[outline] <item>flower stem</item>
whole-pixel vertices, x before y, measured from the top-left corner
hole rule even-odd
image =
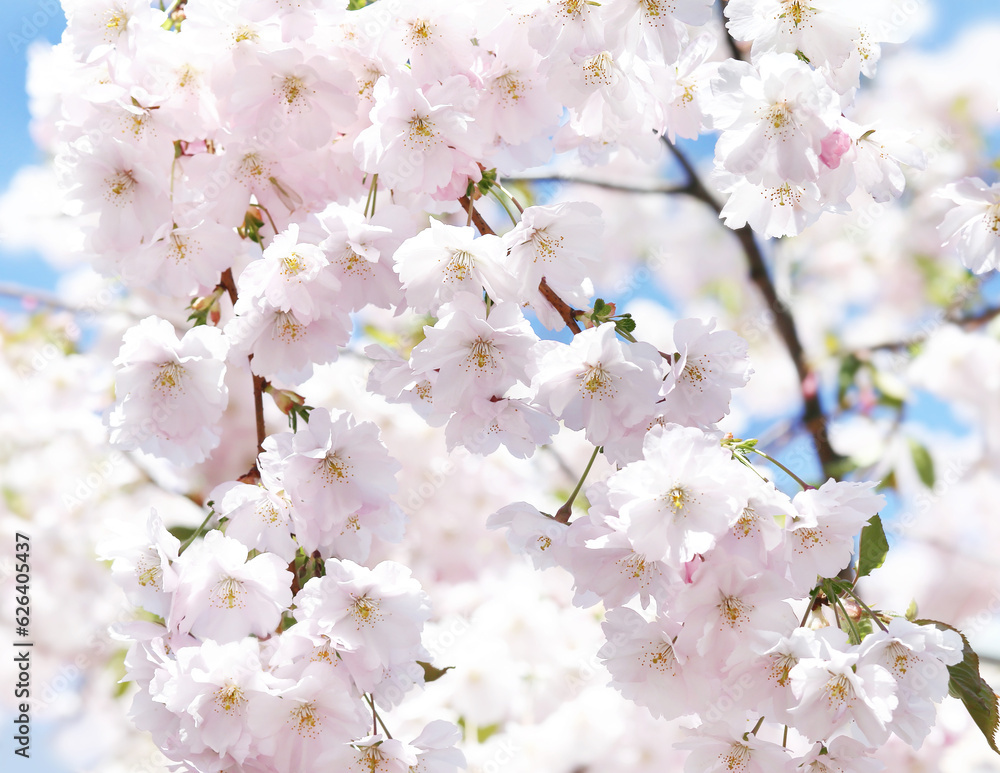
[[[518,225],[518,219],[511,210],[506,200],[507,196],[506,192],[501,187],[500,190],[506,195],[502,195],[497,191],[498,186],[494,186],[490,188],[490,192],[503,208],[506,212],[514,225]]]
[[[756,448],[751,448],[750,450],[766,459],[783,471],[799,484],[803,490],[814,489],[815,487],[809,484],[804,481],[787,467],[766,453],[761,451]]]
[[[198,527],[184,542],[180,547],[178,553],[179,554],[183,553],[203,531],[211,519],[215,514],[214,509],[210,509],[209,513]]]
[[[806,622],[808,619],[809,615],[812,611],[819,591],[819,587],[813,589],[811,593],[810,592],[809,602],[798,627],[805,627]]]
[[[879,627],[883,632],[887,632],[887,628],[881,620],[875,613],[858,595],[853,589],[853,588],[847,589],[847,593],[853,598],[855,602],[865,610],[870,617]]]
[[[573,504],[583,485],[601,448],[599,446],[595,448],[593,453],[574,490],[566,502],[556,512],[555,519],[562,523],[568,523],[572,510]]]
[[[381,727],[388,739],[392,740],[392,736],[381,717],[377,711],[373,699],[369,694],[365,694],[365,698],[371,708],[374,722]],[[373,729],[377,730],[374,724]]]
[[[378,174],[376,173],[373,177],[369,189],[364,211],[364,215],[366,218],[374,215],[377,195],[378,183]]]

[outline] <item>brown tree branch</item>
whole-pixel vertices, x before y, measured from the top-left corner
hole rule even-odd
[[[809,365],[804,348],[799,337],[791,308],[779,298],[753,231],[748,225],[734,231],[749,264],[749,278],[762,295],[767,306],[774,315],[775,325],[796,370],[803,402],[803,424],[811,436],[825,475],[831,473],[842,458],[830,445],[826,419],[819,397],[818,378]],[[721,214],[722,207],[705,187],[692,164],[678,148],[664,138],[664,142],[688,176],[688,190],[690,194],[712,208],[717,214]]]
[[[559,297],[543,277],[539,285],[539,290],[542,295],[558,312],[566,325],[575,334],[582,332],[575,318],[575,310]],[[493,230],[477,210],[466,195],[458,199],[462,209],[469,214],[471,220],[482,235],[496,235]]]

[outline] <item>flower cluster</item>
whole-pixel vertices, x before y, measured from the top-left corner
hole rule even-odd
[[[116,361],[116,404],[106,417],[114,444],[186,467],[224,450],[223,427],[239,375],[253,392],[257,451],[251,471],[216,484],[205,524],[180,534],[154,512],[142,537],[111,542],[101,550],[129,598],[153,619],[128,628],[127,678],[138,686],[132,716],[171,761],[199,771],[286,773],[319,769],[448,773],[463,765],[457,726],[434,720],[408,743],[393,739],[380,714],[435,674],[420,637],[431,603],[406,566],[377,558],[405,536],[406,518],[394,496],[403,466],[391,457],[376,425],[341,409],[306,405],[303,384],[363,338],[370,367],[366,396],[409,405],[432,426],[443,426],[447,448],[528,458],[566,429],[580,432],[610,473],[585,491],[589,508],[573,518],[577,489],[553,516],[523,502],[503,507],[489,521],[541,567],[561,565],[573,576],[578,604],[605,606],[603,661],[621,695],[661,717],[698,716],[688,741],[690,770],[866,769],[866,756],[893,734],[916,747],[926,738],[964,644],[955,631],[869,610],[847,579],[855,538],[862,528],[881,529],[874,483],[832,480],[790,498],[756,475],[747,458],[754,446],[725,436],[717,427],[751,374],[748,343],[710,318],[674,322],[666,352],[636,336],[631,316],[592,296],[609,248],[600,207],[584,201],[518,203],[498,181],[566,152],[590,164],[623,155],[654,163],[677,139],[718,131],[712,182],[727,196],[720,218],[768,237],[795,235],[825,212],[847,212],[900,197],[904,166],[920,166],[922,154],[897,131],[849,119],[861,76],[873,77],[881,45],[906,38],[894,0],[854,3],[732,0],[724,6],[730,44],[747,57],[720,61],[707,0],[604,3],[530,0],[459,8],[443,1],[350,3],[182,0],[163,12],[143,0],[83,0],[70,4],[66,37],[52,55],[68,74],[56,87],[55,163],[85,231],[84,248],[96,268],[160,303],[125,335]],[[996,263],[996,194],[977,179],[944,190],[956,203],[941,232],[977,271]],[[414,339],[373,335],[363,325],[375,309],[417,321]],[[484,196],[494,196],[514,226],[496,234],[475,207]],[[266,433],[264,396],[290,418],[291,432]],[[688,189],[710,203],[713,195],[694,177]],[[571,341],[542,336],[542,329],[572,331]],[[185,303],[193,326],[170,322]]]

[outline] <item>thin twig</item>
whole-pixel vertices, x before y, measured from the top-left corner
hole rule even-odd
[[[257,450],[259,455],[263,450],[263,442],[267,436],[264,419],[263,404],[263,395],[265,384],[265,379],[253,373],[254,401],[255,416],[256,422]]]
[[[582,332],[575,318],[575,310],[559,297],[543,277],[539,285],[539,290],[542,295],[557,311],[564,322],[574,335]],[[470,219],[482,235],[495,235],[494,231],[476,209],[469,197],[463,196],[458,201],[464,212],[468,212]]]
[[[576,320],[576,311],[570,306],[560,297],[555,292],[548,284],[544,276],[539,285],[539,290],[542,295],[556,310],[560,315],[566,325],[574,335],[580,333],[581,329]]]

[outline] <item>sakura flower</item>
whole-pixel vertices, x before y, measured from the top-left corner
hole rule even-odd
[[[513,277],[504,266],[504,247],[499,237],[486,235],[475,238],[472,226],[455,227],[432,219],[429,228],[402,243],[394,255],[395,267],[403,286],[408,304],[416,310],[435,313],[441,306],[462,292],[478,294],[485,290],[490,297],[497,300],[511,299]]]
[[[525,209],[518,224],[502,237],[508,252],[507,269],[512,276],[517,278],[516,295],[502,298],[506,300],[526,300],[536,312],[544,325],[551,329],[561,327],[564,321],[540,292],[539,285],[543,279],[567,303],[585,303],[591,293],[586,277],[589,266],[599,260],[603,227],[600,209],[589,202],[566,202],[549,206],[533,206]]]
[[[98,545],[98,552],[102,559],[112,561],[111,574],[123,589],[131,602],[153,614],[163,616],[166,612],[170,602],[170,596],[176,584],[177,574],[172,565],[178,558],[180,541],[168,532],[155,509],[151,509],[144,529],[133,534],[110,537]]]
[[[310,631],[322,633],[343,643],[342,655],[360,689],[368,692],[381,676],[379,669],[404,660],[417,658],[422,652],[420,641],[421,630],[430,613],[426,595],[404,566],[393,562],[382,562],[372,569],[347,561],[333,559],[326,562],[326,576],[310,579],[295,597],[296,619]]]
[[[898,704],[889,726],[893,732],[916,749],[928,735],[935,721],[934,703],[939,703],[947,695],[950,676],[946,666],[958,664],[963,658],[963,643],[959,634],[952,630],[943,630],[932,625],[917,625],[903,618],[893,618],[889,623],[887,631],[876,630],[864,639],[859,649],[861,656],[859,663],[873,663],[886,669],[896,681]]]
[[[687,652],[693,652],[732,664],[742,659],[748,659],[764,651],[770,642],[766,632],[779,635],[795,626],[795,617],[785,600],[790,594],[790,587],[787,581],[775,573],[766,571],[748,574],[750,567],[728,557],[720,558],[717,553],[695,570],[692,581],[679,591],[673,606],[674,613],[686,622],[677,640],[677,646]]]
[[[252,549],[275,554],[287,562],[294,560],[298,546],[291,534],[291,504],[287,497],[274,483],[270,486],[231,482],[217,487],[211,494],[218,517],[227,519],[224,533]]]
[[[303,381],[311,374],[313,365],[335,361],[339,355],[339,349],[349,341],[351,330],[350,317],[338,307],[326,307],[322,316],[307,320],[300,319],[294,311],[281,309],[268,303],[265,298],[246,295],[239,298],[234,307],[235,316],[227,322],[223,332],[231,343],[233,355],[254,356],[249,365],[256,375],[282,377],[293,382]]]
[[[163,224],[153,235],[147,245],[117,263],[118,270],[127,284],[152,287],[175,296],[207,295],[218,284],[221,273],[231,266],[244,255],[244,247],[234,231],[211,221],[203,221],[191,226],[181,226],[174,223]]]
[[[391,255],[407,235],[413,232],[412,215],[403,208],[394,205],[380,206],[377,212],[370,220],[359,213],[343,206],[332,204],[317,216],[325,235],[319,245],[327,257],[332,271],[341,285],[339,304],[350,303],[350,311],[356,311],[368,303],[385,309],[403,303],[402,291],[397,276],[392,268]]]
[[[623,607],[609,611],[602,626],[607,642],[598,653],[613,678],[611,684],[627,698],[648,709],[655,716],[671,719],[694,712],[707,703],[707,696],[714,691],[713,678],[691,666],[675,649],[674,642],[680,623],[664,620],[646,622],[636,611]]]
[[[417,749],[396,739],[387,739],[383,734],[374,734],[358,740],[350,745],[350,750],[338,751],[339,768],[348,773],[409,773],[417,763]],[[324,758],[316,762],[328,763],[330,759]]]
[[[978,177],[971,177],[946,186],[942,189],[940,195],[954,203],[938,228],[946,248],[962,260],[963,265],[978,274],[1000,267],[1000,183],[988,185]]]
[[[247,67],[235,84],[229,110],[255,125],[259,134],[279,128],[303,149],[315,149],[327,142],[335,129],[346,130],[354,121],[355,99],[350,95],[354,80],[327,57],[314,56],[308,57],[294,47],[280,50],[257,54],[258,63]]]
[[[189,632],[202,639],[211,638],[221,642],[234,641],[248,634],[265,636],[276,628],[284,611],[290,606],[292,599],[290,584],[292,578],[285,561],[273,554],[261,553],[248,560],[249,550],[245,545],[217,530],[212,530],[199,542],[188,548],[176,563],[179,577],[168,618],[170,626],[182,632]]]
[[[332,305],[333,293],[341,286],[336,277],[326,269],[329,263],[321,248],[299,239],[299,225],[291,223],[286,230],[276,235],[264,251],[261,259],[250,263],[239,276],[237,285],[241,299],[245,295],[265,299],[269,305],[283,312],[292,312],[302,322],[307,323],[322,315],[326,308]]]
[[[537,390],[536,401],[547,408],[571,429],[584,429],[589,441],[597,445],[618,438],[628,429],[643,421],[651,414],[660,382],[661,358],[655,347],[645,343],[622,342],[617,337],[614,323],[583,330],[569,345],[545,340],[536,345],[537,359],[529,367],[533,388]]]
[[[508,544],[513,552],[528,555],[537,569],[542,569],[557,565],[559,559],[555,554],[559,552],[566,538],[567,525],[541,513],[537,509],[525,502],[520,502],[503,507],[487,519],[487,528],[505,530]]]
[[[854,48],[854,41],[860,34],[857,9],[848,3],[831,0],[811,0],[807,3],[796,0],[765,0],[761,2],[746,0],[733,0],[725,6],[728,28],[737,40],[752,41],[751,54],[755,63],[769,53],[800,53],[815,67],[825,66],[836,68],[845,62]]]
[[[685,762],[685,773],[778,773],[791,770],[791,758],[787,750],[781,745],[762,740],[739,723],[723,721],[705,724],[691,731],[689,738],[677,744],[677,748],[688,749],[692,751]]]
[[[709,103],[715,129],[722,130],[716,148],[717,163],[726,170],[758,185],[771,186],[814,181],[818,175],[822,140],[836,129],[840,113],[839,100],[822,76],[792,54],[784,53],[762,57],[756,69],[745,62],[730,60],[720,66],[712,87],[715,98]]]
[[[810,489],[797,493],[792,503],[796,514],[786,522],[789,544],[789,573],[797,590],[803,591],[812,586],[817,576],[834,577],[850,560],[854,538],[865,524],[884,506],[885,500],[882,495],[871,493],[876,484],[872,482],[841,482],[830,479],[818,489]]]
[[[694,426],[713,424],[729,413],[731,390],[745,385],[753,371],[749,366],[748,343],[731,331],[711,331],[715,326],[714,318],[707,323],[696,319],[681,320],[674,326],[674,341],[679,354],[671,361],[669,374],[663,388],[664,396],[663,412],[669,421]]]
[[[735,175],[719,174],[718,180],[723,191],[729,194],[720,214],[726,226],[735,230],[748,225],[757,233],[768,238],[798,235],[809,225],[817,220],[822,212],[831,205],[815,182],[794,183],[786,180],[772,185],[755,184]]]
[[[645,50],[649,58],[660,57],[668,63],[676,62],[686,37],[685,24],[700,27],[711,19],[711,2],[707,0],[684,0],[666,3],[655,0],[630,0],[617,5],[616,12],[608,25],[608,36],[612,39],[622,39],[629,50]]]
[[[783,574],[785,565],[784,546],[785,533],[779,521],[783,524],[786,519],[793,517],[794,511],[791,501],[786,495],[767,484],[759,486],[749,494],[747,505],[725,535],[717,541],[717,546],[727,555],[745,559],[752,565],[762,569],[768,568]]]
[[[815,741],[828,740],[835,736],[856,734],[872,747],[884,743],[891,733],[889,724],[898,703],[896,682],[888,671],[880,665],[859,663],[859,655],[855,648],[848,649],[835,647],[828,641],[824,641],[821,657],[801,659],[789,672],[791,688],[798,703],[789,713],[793,726],[807,738]]]
[[[855,140],[857,152],[854,167],[859,186],[869,193],[876,202],[886,202],[899,197],[905,187],[905,180],[901,164],[919,170],[926,166],[925,154],[911,142],[912,134],[879,127],[857,127],[858,136]]]
[[[200,462],[218,445],[220,438],[217,426],[228,401],[228,391],[224,381],[228,343],[218,329],[202,326],[191,329],[178,339],[171,324],[163,319],[148,317],[125,333],[116,365],[116,405],[109,418],[111,441],[127,449],[137,449],[167,458],[178,464],[188,465]]]
[[[92,149],[81,141],[73,177],[77,183],[71,194],[81,200],[84,212],[97,212],[99,216],[98,230],[94,236],[96,249],[109,248],[117,252],[135,248],[172,220],[171,204],[167,194],[170,175],[169,164],[154,156],[150,161],[142,151],[113,138]]]
[[[711,96],[711,82],[718,64],[707,62],[716,49],[716,38],[708,34],[703,34],[685,44],[675,64],[671,59],[662,67],[652,67],[651,74],[659,119],[658,131],[674,143],[677,136],[693,139],[708,128],[703,101]]]
[[[258,640],[247,638],[223,644],[208,640],[195,647],[186,647],[177,653],[175,668],[170,669],[170,677],[160,683],[155,699],[181,718],[181,728],[186,737],[185,750],[187,759],[197,759],[204,764],[218,764],[220,760],[240,764],[256,753],[256,736],[249,726],[250,705],[285,685],[265,671],[261,662]]]
[[[79,54],[86,57],[106,54],[111,47],[126,54],[132,50],[140,30],[157,27],[164,19],[164,11],[153,8],[143,0],[83,0],[69,5],[67,9],[67,37]]]
[[[416,765],[410,769],[415,773],[454,773],[466,767],[465,756],[458,747],[461,740],[461,730],[454,724],[440,720],[433,720],[427,724],[421,732],[410,744],[418,750]]]
[[[643,459],[627,465],[608,479],[608,499],[624,519],[626,532],[634,548],[654,560],[663,560],[675,568],[713,547],[717,539],[726,532],[746,505],[747,487],[744,474],[717,442],[697,429],[668,425],[653,428],[647,435],[643,445]]]
[[[532,456],[536,449],[549,443],[559,430],[559,425],[548,413],[541,410],[526,399],[493,396],[489,397],[474,397],[465,404],[456,406],[456,411],[447,422],[445,437],[449,450],[459,445],[478,455],[484,456],[493,453],[502,445],[513,457],[526,458]],[[429,394],[434,395],[438,391],[431,385]],[[432,422],[432,417],[428,417],[428,423]]]
[[[446,0],[423,0],[418,3],[401,8],[382,41],[382,49],[388,61],[408,62],[416,80],[422,84],[444,81],[450,76],[464,72],[476,54],[472,41],[476,34],[471,13],[465,8],[456,8]]]
[[[296,683],[282,689],[268,700],[262,700],[250,705],[249,728],[258,737],[259,759],[264,769],[304,773],[316,769],[316,761],[327,755],[343,760],[335,755],[347,752],[346,744],[370,731],[370,713],[362,702],[334,688],[338,683],[331,679],[323,663],[311,663]]]
[[[417,378],[430,371],[437,371],[439,382],[433,398],[455,408],[473,399],[503,395],[515,383],[528,381],[525,371],[530,348],[539,341],[518,306],[512,303],[498,303],[487,309],[481,298],[462,292],[439,310],[440,317],[433,327],[424,327],[425,339],[412,351],[411,362]]]
[[[575,603],[583,605],[586,599],[595,596],[608,608],[624,605],[637,595],[642,607],[648,608],[652,599],[664,608],[673,601],[682,576],[677,570],[665,562],[650,556],[632,545],[619,518],[611,516],[603,518],[600,524],[594,522],[595,511],[604,509],[594,503],[600,492],[592,486],[588,491],[591,507],[589,518],[576,519],[572,523],[563,541],[565,546],[561,553],[561,563],[573,574],[577,592]]]
[[[297,541],[309,553],[320,549],[326,556],[350,548],[350,554],[362,560],[366,557],[373,535],[388,541],[398,540],[402,534],[402,517],[389,498],[396,488],[395,473],[401,466],[390,457],[379,439],[378,428],[370,422],[356,423],[348,413],[339,413],[335,416],[318,407],[311,413],[308,425],[293,435],[284,433],[289,442],[278,442],[282,435],[266,438],[260,460],[261,468],[280,481],[293,502],[292,520]]]
[[[482,155],[484,140],[472,119],[471,110],[477,99],[465,76],[456,75],[424,88],[408,71],[399,69],[378,80],[373,89],[375,104],[371,112],[372,125],[359,134],[354,145],[355,156],[363,171],[379,174],[380,183],[394,190],[432,192],[443,198],[456,198],[464,192],[469,180],[479,181],[481,173],[475,160]]]
[[[846,736],[838,736],[826,743],[818,743],[797,761],[802,773],[877,773],[884,768],[879,761],[868,756],[871,752],[867,746],[856,739]]]
[[[551,99],[543,84],[536,75],[543,62],[536,52],[516,40],[516,22],[511,22],[494,34],[495,43],[491,47],[492,57],[479,59],[483,70],[481,76],[484,86],[475,116],[478,123],[505,142],[515,145],[535,139],[539,133],[552,134],[558,125],[560,114],[558,103]]]

